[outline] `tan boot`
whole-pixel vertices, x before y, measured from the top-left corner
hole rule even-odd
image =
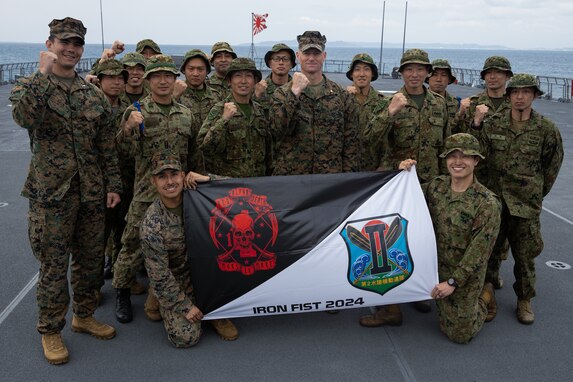
[[[74,314],[71,327],[73,332],[83,333],[87,333],[99,339],[107,340],[115,337],[116,333],[115,329],[109,325],[102,323],[98,321],[92,316],[81,318]]]
[[[496,316],[497,312],[497,303],[495,298],[494,285],[489,282],[484,284],[480,298],[483,300],[487,307],[487,314],[484,322],[489,322],[493,320]]]
[[[141,295],[145,293],[146,289],[144,285],[137,281],[131,286],[130,290],[132,295]]]
[[[100,306],[102,303],[103,299],[103,295],[101,291],[102,290],[97,290],[93,293],[95,293],[96,301],[98,306]]]
[[[67,363],[69,358],[69,354],[67,349],[61,337],[61,333],[56,333],[52,334],[42,334],[42,344],[45,358],[49,363],[53,365],[57,365]]]
[[[492,280],[492,283],[495,289],[502,289],[504,284],[503,280],[499,274]]]
[[[528,325],[534,323],[534,312],[533,312],[530,300],[522,299],[518,299],[517,308],[517,317],[518,321],[524,324]]]
[[[239,336],[238,330],[234,324],[228,319],[220,319],[216,320],[212,320],[210,321],[213,327],[217,333],[223,340],[230,341],[236,340]]]
[[[400,326],[402,323],[402,314],[400,308],[398,304],[390,304],[392,305],[381,306],[377,312],[373,315],[367,315],[360,318],[359,322],[361,326],[370,327],[376,327],[385,325],[394,326]]]
[[[159,309],[159,302],[153,292],[151,288],[148,291],[148,296],[144,305],[144,311],[147,317],[152,321],[161,321],[162,319]]]

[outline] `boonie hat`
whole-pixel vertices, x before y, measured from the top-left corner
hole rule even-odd
[[[544,94],[539,87],[539,83],[537,79],[534,75],[530,74],[520,73],[512,77],[508,84],[506,88],[506,93],[509,95],[512,89],[517,88],[528,88],[530,87],[534,89],[536,96],[540,96]]]
[[[147,78],[151,73],[161,71],[166,71],[172,73],[177,76],[180,74],[171,56],[167,55],[160,54],[151,57],[147,60],[147,64],[146,69],[144,74],[144,78]]]
[[[104,61],[100,61],[95,69],[95,73],[100,80],[102,75],[109,75],[113,76],[118,75],[122,75],[126,83],[129,76],[129,73],[124,68],[121,62],[117,60],[113,59],[109,59]]]
[[[255,78],[255,82],[261,81],[262,77],[262,73],[257,69],[254,61],[248,58],[244,57],[240,57],[233,60],[230,65],[227,71],[225,78],[227,81],[231,78],[233,72],[240,71],[249,71],[253,73]]]
[[[435,69],[444,69],[448,71],[450,79],[449,84],[455,83],[456,79],[456,78],[453,74],[451,66],[447,60],[443,59],[437,59],[432,61],[431,66],[432,64],[432,71],[429,76],[425,81],[426,83],[428,82],[428,78],[431,77]]]
[[[369,55],[365,53],[359,53],[353,57],[351,64],[349,66],[346,76],[349,80],[353,81],[352,73],[356,64],[360,62],[366,64],[370,66],[372,71],[372,81],[375,81],[378,77],[378,71],[377,67],[374,63],[373,58]]]
[[[512,72],[510,63],[508,59],[502,56],[491,56],[486,59],[482,70],[480,74],[482,81],[484,77],[487,70],[492,69],[496,69],[508,72],[509,76],[513,76],[513,72]]]
[[[432,66],[429,60],[428,53],[423,50],[419,49],[409,49],[404,52],[401,58],[399,70],[397,71],[402,72],[405,65],[412,64],[421,64],[426,66],[430,73],[432,69]]]
[[[473,135],[465,133],[458,133],[450,136],[446,139],[445,146],[445,151],[440,154],[440,158],[444,158],[451,153],[457,150],[461,151],[465,155],[469,155],[478,156],[483,159],[486,159],[480,152],[480,145],[477,139]]]
[[[231,54],[233,58],[233,59],[237,58],[237,55],[233,50],[229,43],[225,42],[217,42],[213,46],[212,45],[210,62],[212,63],[214,57],[216,53],[221,52],[227,52]]]
[[[278,43],[274,45],[270,48],[272,49],[265,53],[264,60],[266,64],[270,69],[270,61],[273,54],[278,52],[281,51],[287,51],[291,59],[291,68],[295,67],[296,65],[296,56],[294,50],[293,50],[287,45],[282,43]]]
[[[186,64],[189,59],[194,58],[200,58],[205,62],[206,66],[207,73],[211,73],[211,65],[209,59],[206,54],[202,50],[198,49],[192,49],[187,52],[184,57],[180,69],[181,72],[184,72],[184,69]]]
[[[156,54],[160,54],[162,53],[160,48],[158,44],[156,43],[151,39],[144,39],[140,41],[139,41],[136,46],[136,52],[141,53],[142,53],[146,46],[152,49]]]
[[[135,52],[131,52],[127,53],[121,58],[120,62],[125,66],[133,67],[137,65],[141,65],[145,68],[147,64],[147,60],[145,58],[141,53]]]

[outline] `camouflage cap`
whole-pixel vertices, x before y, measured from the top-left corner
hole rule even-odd
[[[325,50],[325,45],[327,41],[326,36],[322,35],[319,31],[305,31],[302,35],[298,35],[297,39],[299,46],[299,51],[303,52],[309,49],[314,48],[322,52]]]
[[[539,84],[538,80],[535,76],[531,74],[520,73],[513,76],[509,82],[506,88],[506,93],[509,95],[513,89],[518,88],[533,88],[536,96],[540,96],[545,93],[539,88]]]
[[[199,49],[193,49],[186,52],[186,53],[183,59],[180,69],[181,72],[184,72],[184,69],[186,64],[189,59],[194,58],[200,58],[204,61],[206,65],[207,73],[211,73],[211,65],[208,57],[206,53]]]
[[[404,52],[401,58],[400,62],[400,66],[398,70],[400,73],[406,65],[411,64],[421,64],[427,67],[429,73],[432,69],[432,67],[427,52],[423,50],[419,49],[409,49]]]
[[[157,54],[162,54],[161,50],[158,44],[156,43],[151,39],[144,39],[140,41],[139,41],[136,46],[136,52],[138,53],[142,53],[146,46],[147,47],[151,48]]]
[[[450,136],[446,139],[445,146],[445,151],[440,154],[440,158],[444,158],[451,153],[457,150],[461,151],[465,155],[469,155],[478,156],[483,159],[486,159],[480,152],[480,145],[476,137],[470,134],[464,133],[458,133]]]
[[[50,36],[53,36],[59,39],[68,39],[74,37],[80,38],[84,44],[85,42],[85,35],[87,31],[82,22],[82,21],[69,17],[62,19],[54,19],[49,23],[50,31]]]
[[[237,58],[237,55],[232,48],[229,43],[225,42],[217,42],[213,46],[212,45],[210,62],[212,63],[214,57],[216,53],[221,52],[227,52],[231,54],[233,58],[233,59]]]
[[[264,59],[264,60],[266,64],[270,69],[270,61],[273,54],[278,52],[281,51],[287,51],[291,59],[291,68],[294,68],[296,65],[296,56],[294,50],[291,49],[288,45],[281,43],[276,43],[278,44],[273,45],[271,49],[265,54]]]
[[[456,79],[456,78],[453,74],[451,66],[447,60],[443,59],[436,59],[431,62],[432,68],[432,72],[431,70],[430,76],[425,79],[425,82],[428,83],[428,78],[431,77],[435,69],[444,69],[448,71],[450,79],[449,84],[455,83]]]
[[[114,76],[118,75],[122,75],[126,83],[129,76],[129,73],[124,68],[121,62],[117,60],[113,59],[109,59],[104,61],[100,61],[95,69],[95,73],[101,81],[101,76],[106,75]]]
[[[144,69],[145,68],[147,64],[147,60],[145,58],[141,53],[135,52],[130,52],[126,54],[121,58],[120,62],[125,66],[133,67],[137,65],[141,65]]]
[[[182,168],[179,159],[170,152],[166,151],[167,152],[162,152],[154,155],[152,159],[152,175],[158,175],[163,171],[169,169],[180,171],[182,171]]]
[[[483,80],[486,72],[490,69],[496,69],[508,72],[509,76],[513,76],[513,72],[512,72],[510,63],[508,59],[502,56],[491,56],[486,59],[482,70],[480,74],[482,80]]]
[[[242,71],[249,71],[253,73],[255,78],[255,82],[261,81],[262,77],[262,73],[257,69],[254,61],[248,58],[244,57],[234,58],[227,71],[225,78],[226,80],[230,80],[233,72]]]
[[[159,54],[154,56],[153,56],[148,59],[146,69],[144,74],[144,78],[147,78],[151,73],[161,71],[166,71],[172,73],[177,76],[180,74],[171,56],[167,55]]]
[[[373,58],[369,55],[365,53],[359,53],[354,56],[346,74],[347,78],[352,81],[352,73],[356,64],[360,62],[366,64],[370,66],[372,70],[372,77],[371,81],[375,81],[378,77],[378,69],[374,62]]]

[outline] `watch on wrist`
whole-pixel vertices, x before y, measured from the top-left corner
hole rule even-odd
[[[458,285],[455,279],[454,278],[450,278],[447,281],[447,283],[449,286],[456,287],[457,289]]]

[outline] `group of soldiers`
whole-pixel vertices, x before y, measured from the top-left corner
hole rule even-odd
[[[38,322],[45,357],[51,364],[67,363],[69,355],[61,336],[70,299],[67,275],[71,257],[71,283],[73,290],[73,331],[85,332],[101,339],[114,338],[116,329],[93,318],[105,277],[112,277],[116,295],[116,319],[124,324],[133,320],[131,294],[146,292],[135,279],[138,271],[146,269],[150,286],[144,312],[150,320],[163,320],[170,341],[177,347],[191,347],[200,339],[202,312],[195,306],[185,249],[181,190],[221,177],[239,177],[335,173],[416,168],[432,216],[438,247],[439,283],[431,293],[437,301],[441,329],[452,341],[467,343],[496,312],[494,290],[504,286],[498,271],[510,248],[513,256],[518,320],[529,325],[535,320],[530,300],[535,296],[535,258],[543,248],[539,221],[542,199],[551,190],[563,158],[562,140],[555,125],[532,109],[532,101],[542,93],[533,75],[512,73],[509,61],[497,55],[486,59],[481,75],[487,89],[463,101],[445,90],[456,79],[447,60],[430,60],[422,49],[404,51],[399,68],[404,84],[394,96],[385,97],[370,85],[378,78],[378,70],[369,54],[356,54],[345,76],[353,83],[345,89],[323,75],[326,37],[317,31],[307,31],[297,37],[298,51],[277,43],[264,56],[271,73],[264,79],[252,60],[238,57],[227,42],[214,43],[210,56],[196,48],[186,53],[180,67],[151,40],[141,40],[134,51],[115,59],[125,48],[117,40],[84,80],[74,69],[82,55],[86,29],[80,20],[69,18],[51,21],[47,50],[40,53],[39,71],[15,85],[11,95],[14,121],[29,131],[32,160],[22,195],[29,199],[29,236],[33,254],[41,263],[37,290]],[[398,305],[388,305],[360,319],[361,326],[400,325],[403,317]],[[238,330],[230,320],[211,320],[212,326],[224,340],[238,339]],[[423,311],[432,310],[428,301],[415,304]],[[300,71],[289,74],[299,61]]]

